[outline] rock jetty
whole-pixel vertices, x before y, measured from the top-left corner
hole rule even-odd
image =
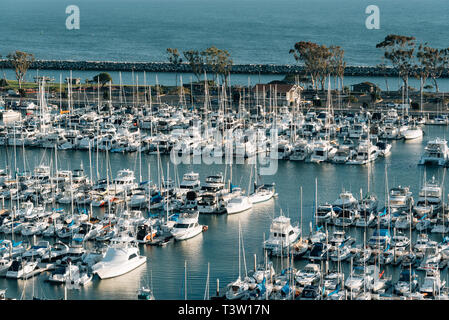
[[[191,68],[188,63],[183,63],[176,65],[166,62],[125,62],[103,61],[84,61],[62,60],[37,60],[31,64],[31,69],[52,70],[78,70],[101,71],[120,71],[127,72],[131,71],[142,72],[165,72],[192,73]],[[234,64],[231,69],[231,73],[238,74],[298,74],[303,73],[303,66],[297,65],[256,64]],[[383,69],[373,66],[347,66],[345,70],[345,76],[398,76],[397,70],[391,67]],[[0,60],[0,68],[12,68],[11,63],[7,60]],[[443,73],[442,77],[449,77],[447,70]],[[205,70],[210,73],[210,68],[205,64]]]

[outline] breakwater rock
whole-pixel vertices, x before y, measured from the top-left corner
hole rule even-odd
[[[61,60],[37,60],[31,64],[31,69],[54,70],[78,70],[101,71],[119,71],[128,72],[132,71],[141,72],[166,72],[191,73],[192,70],[188,63],[183,63],[176,65],[166,62],[125,62],[103,61],[83,61]],[[297,65],[254,64],[234,64],[231,69],[231,73],[238,74],[299,74],[304,72],[303,66]],[[345,75],[350,76],[398,76],[398,72],[393,68],[382,69],[374,66],[347,66],[345,69]],[[5,68],[13,68],[8,60],[0,60],[0,67]],[[446,69],[441,77],[449,77],[449,74]],[[211,70],[206,64],[204,68],[209,73]]]

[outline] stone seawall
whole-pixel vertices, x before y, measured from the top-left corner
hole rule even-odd
[[[141,72],[168,72],[191,73],[191,68],[186,62],[176,66],[170,63],[162,62],[124,62],[102,61],[81,61],[59,60],[37,60],[31,65],[31,69],[54,70],[78,70],[101,71],[119,71],[128,72],[132,71]],[[236,64],[232,66],[231,73],[238,74],[297,74],[303,72],[303,67],[296,65],[253,64]],[[393,68],[388,68],[385,70],[372,66],[348,66],[345,70],[345,76],[384,76],[385,74],[389,76],[398,76],[397,71]],[[12,68],[10,62],[6,60],[0,60],[0,68]],[[442,77],[449,77],[447,70],[443,73]],[[205,67],[207,72],[211,70],[206,66]]]

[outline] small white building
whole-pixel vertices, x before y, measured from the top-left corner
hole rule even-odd
[[[299,103],[301,98],[301,93],[304,89],[300,86],[295,84],[256,84],[252,90],[254,99],[258,99],[260,100],[267,99],[276,95],[278,105],[285,105],[292,106]]]

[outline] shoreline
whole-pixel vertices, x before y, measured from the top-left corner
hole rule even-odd
[[[121,71],[132,72],[130,71],[143,72],[180,73],[192,73],[192,70],[188,63],[183,63],[176,65],[166,62],[126,62],[104,61],[86,61],[64,60],[37,60],[31,64],[30,69],[65,70],[90,71]],[[263,74],[270,75],[299,74],[304,72],[304,67],[299,65],[258,64],[233,64],[231,70],[231,74]],[[384,70],[375,66],[346,66],[344,76],[389,77],[397,77],[398,73],[396,69],[388,67]],[[0,68],[9,69],[14,69],[8,60],[4,59],[0,61]],[[440,78],[449,78],[449,72],[445,71]],[[205,72],[212,72],[208,66],[204,66]]]

